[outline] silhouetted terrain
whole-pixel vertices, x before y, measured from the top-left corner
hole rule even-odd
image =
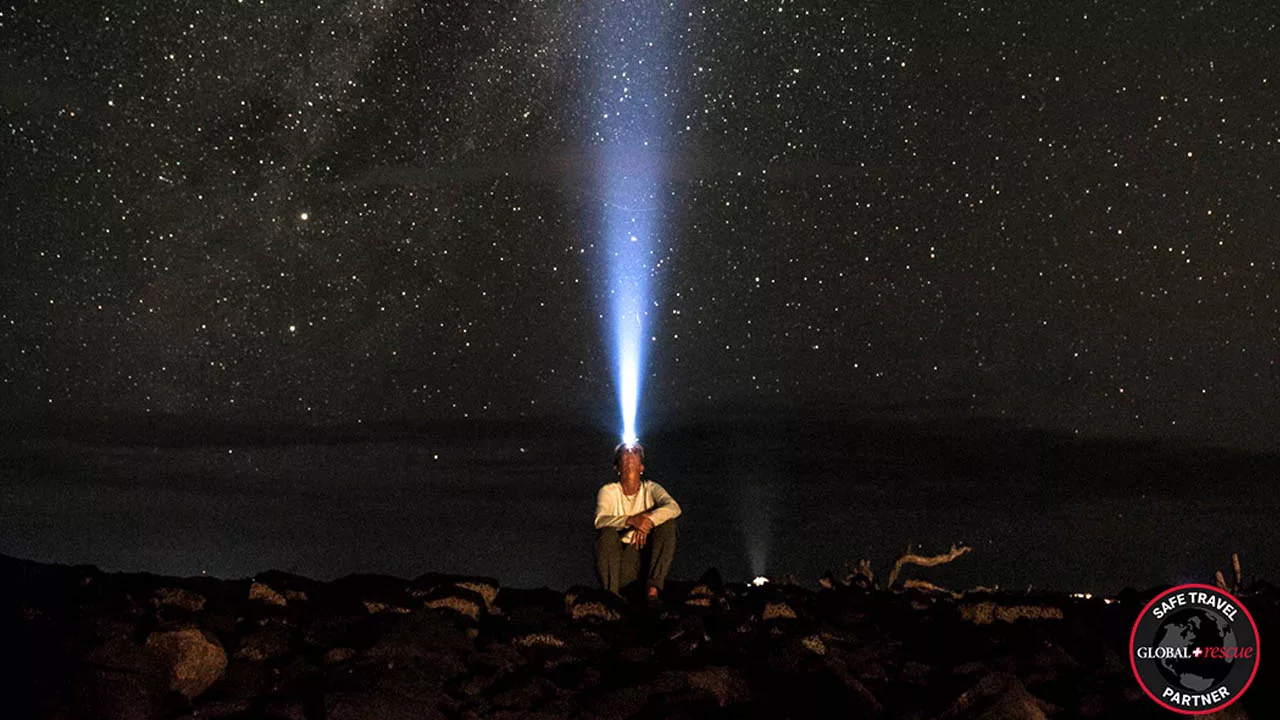
[[[427,573],[410,580],[381,575],[352,575],[327,583],[274,571],[234,580],[103,573],[90,566],[51,566],[0,556],[0,611],[12,665],[4,675],[6,708],[20,718],[294,718],[315,719],[450,718],[935,718],[939,720],[1042,720],[1046,718],[1161,718],[1169,715],[1142,693],[1127,662],[1129,627],[1156,589],[1083,599],[1050,592],[1029,593],[890,591],[873,589],[858,578],[830,579],[817,592],[795,585],[726,583],[711,569],[696,582],[670,582],[658,606],[638,606],[587,587],[524,589],[506,587],[494,578]],[[1279,699],[1270,664],[1262,661],[1253,686],[1220,717],[1261,718]],[[1280,595],[1262,582],[1240,592],[1265,638],[1280,629]]]

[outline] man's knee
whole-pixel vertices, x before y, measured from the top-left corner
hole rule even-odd
[[[599,547],[621,545],[621,531],[617,528],[608,527],[598,529],[596,537],[596,546]]]
[[[674,536],[676,533],[676,519],[672,518],[654,527],[650,534],[655,536],[660,534]]]

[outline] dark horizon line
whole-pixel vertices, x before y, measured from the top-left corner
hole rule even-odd
[[[553,433],[562,436],[597,436],[604,445],[614,440],[615,432],[603,428],[594,411],[578,413],[556,412],[521,417],[501,416],[454,419],[430,418],[304,423],[293,421],[239,420],[166,413],[67,416],[50,414],[13,418],[0,425],[0,440],[63,440],[93,445],[186,448],[213,446],[264,447],[292,445],[338,445],[377,442],[447,441],[470,442]],[[958,411],[964,403],[956,400],[917,405],[898,403],[876,405],[830,402],[823,406],[789,407],[731,404],[681,414],[681,419],[662,422],[644,436],[668,439],[703,433],[799,429],[854,433],[858,431],[977,441],[998,439],[1054,445],[1109,447],[1118,451],[1280,460],[1280,450],[1267,450],[1169,438],[1100,434],[1081,435],[1021,422],[992,414]],[[924,409],[936,413],[924,419],[902,415]]]

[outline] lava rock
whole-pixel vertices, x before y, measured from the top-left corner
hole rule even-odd
[[[221,678],[227,666],[227,655],[215,636],[196,628],[189,627],[180,629],[155,631],[148,637],[145,645],[164,665],[170,688],[189,699],[197,697]]]
[[[622,618],[627,611],[622,600],[612,593],[599,589],[576,586],[565,594],[565,602],[566,610],[575,621],[586,621],[609,622],[616,621]]]
[[[989,673],[978,680],[972,687],[961,694],[937,720],[1047,720],[1049,706],[1030,694],[1017,678],[1007,673]]]
[[[156,590],[155,602],[162,607],[176,607],[191,613],[198,612],[203,609],[207,601],[202,595],[181,588],[169,587],[162,587]]]
[[[251,584],[249,591],[249,600],[282,607],[287,605],[287,600],[283,595],[264,583],[255,582]]]

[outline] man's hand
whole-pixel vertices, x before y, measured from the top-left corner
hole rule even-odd
[[[626,525],[634,528],[641,533],[647,533],[653,529],[654,525],[650,518],[645,513],[640,513],[627,518]]]
[[[647,541],[648,532],[637,528],[632,535],[632,545],[638,550],[643,549]]]

